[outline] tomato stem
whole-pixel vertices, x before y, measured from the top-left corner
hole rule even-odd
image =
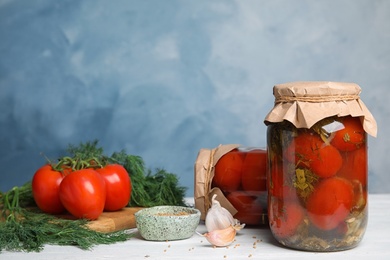
[[[103,168],[107,163],[105,157],[99,158],[95,156],[90,158],[84,159],[77,156],[73,157],[65,156],[60,159],[57,163],[57,164],[52,165],[53,169],[57,171],[63,172],[67,168],[73,169],[71,170],[74,171],[89,168]]]

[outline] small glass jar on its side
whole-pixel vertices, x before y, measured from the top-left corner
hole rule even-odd
[[[267,201],[266,178],[267,153],[266,149],[246,147],[238,147],[223,155],[216,163],[211,188],[219,188],[223,193],[227,199],[238,212],[233,217],[248,225],[262,225],[267,223]]]
[[[207,213],[211,206],[212,198],[216,195],[216,199],[222,207],[226,208],[240,223],[253,226],[261,226],[268,225],[267,210],[267,197],[268,195],[266,187],[267,183],[266,177],[267,173],[267,152],[266,148],[242,146],[238,144],[226,144],[210,149],[200,149],[194,165],[195,183],[194,192],[195,208],[199,209],[201,213],[201,220],[205,220]]]
[[[268,216],[270,229],[278,242],[288,247],[302,250],[323,252],[345,250],[357,246],[364,236],[368,219],[367,188],[368,167],[367,146],[367,133],[376,136],[376,123],[368,110],[360,111],[363,106],[359,98],[360,88],[355,84],[320,82],[299,82],[274,86],[275,106],[266,118],[267,132],[268,166],[267,174],[268,196]]]

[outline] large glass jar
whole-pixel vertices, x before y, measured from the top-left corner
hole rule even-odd
[[[297,82],[274,86],[275,106],[266,119],[267,128],[268,170],[267,174],[268,188],[268,215],[270,228],[275,238],[282,244],[288,247],[311,251],[337,251],[352,248],[358,245],[365,232],[368,218],[367,183],[367,133],[376,136],[376,124],[369,110],[360,108],[353,103],[358,101],[361,107],[366,107],[359,99],[360,87],[355,84],[327,82]],[[293,111],[295,116],[289,118]]]

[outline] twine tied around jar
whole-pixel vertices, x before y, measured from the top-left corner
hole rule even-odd
[[[217,149],[211,149],[210,153],[208,166],[206,168],[206,172],[204,188],[204,194],[206,194],[204,204],[206,211],[211,207],[211,203],[210,196],[207,195],[210,193],[212,182],[212,177],[213,177],[211,173],[214,168],[214,157],[216,150]]]
[[[298,101],[305,102],[321,102],[342,101],[350,101],[359,99],[361,97],[358,95],[335,95],[331,96],[280,96],[275,98],[275,104],[277,103],[290,102]]]

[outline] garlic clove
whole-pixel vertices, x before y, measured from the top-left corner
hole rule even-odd
[[[214,194],[212,198],[212,205],[208,211],[205,220],[205,225],[207,229],[208,232],[212,232],[211,231],[224,229],[232,225],[237,227],[239,226],[242,227],[238,229],[236,228],[237,231],[245,226],[245,224],[240,224],[238,220],[233,218],[232,214],[226,209],[220,205],[220,204],[216,199],[217,194]]]
[[[207,237],[206,238],[210,244],[214,245],[212,246],[222,247],[230,245],[235,240],[236,232],[237,232],[235,228],[236,227],[231,226],[227,227],[227,228],[219,230],[215,230],[204,234],[199,234],[205,237]]]

